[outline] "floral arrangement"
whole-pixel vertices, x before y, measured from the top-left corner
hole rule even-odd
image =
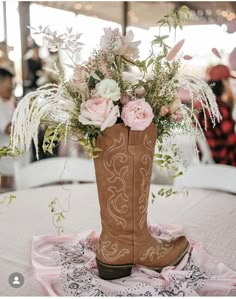
[[[38,129],[41,124],[46,124],[47,128],[44,138],[43,150],[50,152],[63,139],[69,137],[81,143],[87,151],[89,157],[95,157],[99,154],[99,150],[96,146],[96,139],[106,128],[122,122],[132,130],[145,130],[153,121],[158,128],[156,161],[160,167],[166,167],[175,171],[175,175],[179,174],[174,164],[177,160],[176,147],[172,146],[172,156],[166,154],[165,149],[170,146],[164,142],[166,138],[180,132],[197,134],[201,129],[195,113],[201,110],[209,112],[213,124],[220,119],[219,111],[213,94],[210,87],[202,80],[193,76],[181,74],[181,61],[192,59],[188,54],[179,59],[178,54],[183,46],[184,40],[180,41],[171,49],[166,43],[167,35],[161,35],[161,28],[166,25],[173,28],[182,27],[183,22],[190,16],[189,10],[185,5],[177,10],[173,10],[158,22],[159,26],[159,34],[155,36],[151,44],[150,55],[146,60],[139,60],[138,46],[141,41],[135,41],[132,31],[128,32],[126,36],[122,36],[118,29],[113,30],[109,28],[104,29],[104,34],[101,38],[99,49],[93,51],[87,62],[83,63],[77,63],[75,57],[81,50],[83,46],[80,40],[80,34],[74,34],[70,28],[65,34],[59,34],[51,31],[48,27],[35,30],[35,34],[43,34],[51,51],[64,51],[72,61],[69,66],[74,73],[70,78],[66,78],[63,68],[55,65],[55,69],[59,76],[59,83],[46,85],[28,94],[19,102],[12,121],[12,129],[9,147],[2,150],[0,155],[19,153],[29,149],[33,139],[36,150],[38,146]],[[128,71],[130,67],[136,67],[135,75]],[[188,100],[183,101],[183,93]]]

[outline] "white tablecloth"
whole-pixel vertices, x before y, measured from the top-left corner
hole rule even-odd
[[[66,216],[64,227],[65,234],[82,232],[86,230],[93,230],[100,231],[100,226],[99,209],[97,191],[95,184],[82,184],[80,185],[70,185],[64,186],[64,190],[61,186],[52,186],[29,190],[15,192],[16,198],[15,202],[8,206],[0,206],[0,295],[12,295],[10,296],[22,295],[35,296],[44,295],[42,288],[32,275],[31,256],[31,250],[32,236],[41,235],[54,235],[56,234],[52,221],[52,215],[48,207],[48,205],[56,196],[66,208],[65,200],[71,193],[70,202],[70,212]],[[235,231],[236,223],[236,196],[227,193],[204,190],[189,190],[189,195],[185,198],[182,194],[166,199],[156,199],[154,206],[150,201],[149,208],[149,223],[178,224],[183,225],[184,230],[188,237],[200,242],[210,255],[217,258],[234,271],[236,271],[236,235]],[[19,272],[24,275],[25,281],[23,287],[16,289],[12,288],[8,283],[8,276],[14,272]],[[157,192],[160,186],[154,185],[150,188],[153,192]]]

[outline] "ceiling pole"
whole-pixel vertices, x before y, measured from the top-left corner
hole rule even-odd
[[[7,44],[7,29],[6,14],[6,3],[7,2],[3,1],[3,19],[4,35],[4,41],[5,43],[4,48],[5,46],[4,50],[8,57]]]
[[[125,2],[122,2],[122,35],[124,36],[126,35],[126,31],[128,24],[128,13],[129,3],[127,1],[123,1]]]
[[[25,60],[24,61],[24,56],[26,52],[28,47],[27,43],[27,39],[30,33],[30,29],[26,26],[29,26],[30,24],[30,10],[29,12],[30,6],[30,2],[26,2],[26,1],[23,2],[19,1],[18,4],[20,24],[21,40],[21,48],[22,56],[21,60],[22,66],[22,73],[23,91],[24,94],[24,82],[27,78],[27,74],[28,74],[27,70],[27,66]]]

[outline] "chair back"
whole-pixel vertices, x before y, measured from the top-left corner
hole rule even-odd
[[[209,145],[207,141],[204,137],[196,137],[196,141],[199,148],[201,152],[202,156],[201,161],[199,161],[203,164],[215,164],[215,162],[212,157],[211,152]]]
[[[23,165],[18,164],[15,168],[15,186],[17,190],[31,188],[45,185],[54,184],[62,182],[64,183],[69,182],[75,183],[84,182],[94,182],[96,181],[94,165],[92,160],[82,158],[74,157],[55,157],[44,159]]]
[[[220,164],[201,164],[195,165],[190,166],[184,175],[175,179],[174,186],[190,187],[197,188],[217,190],[224,191],[232,193],[236,193],[236,167]]]

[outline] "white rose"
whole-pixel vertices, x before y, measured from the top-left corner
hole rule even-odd
[[[121,95],[120,89],[116,81],[112,79],[104,79],[96,85],[96,95],[98,95],[102,97],[107,99],[111,99],[113,101],[117,101],[120,99],[120,95]]]

